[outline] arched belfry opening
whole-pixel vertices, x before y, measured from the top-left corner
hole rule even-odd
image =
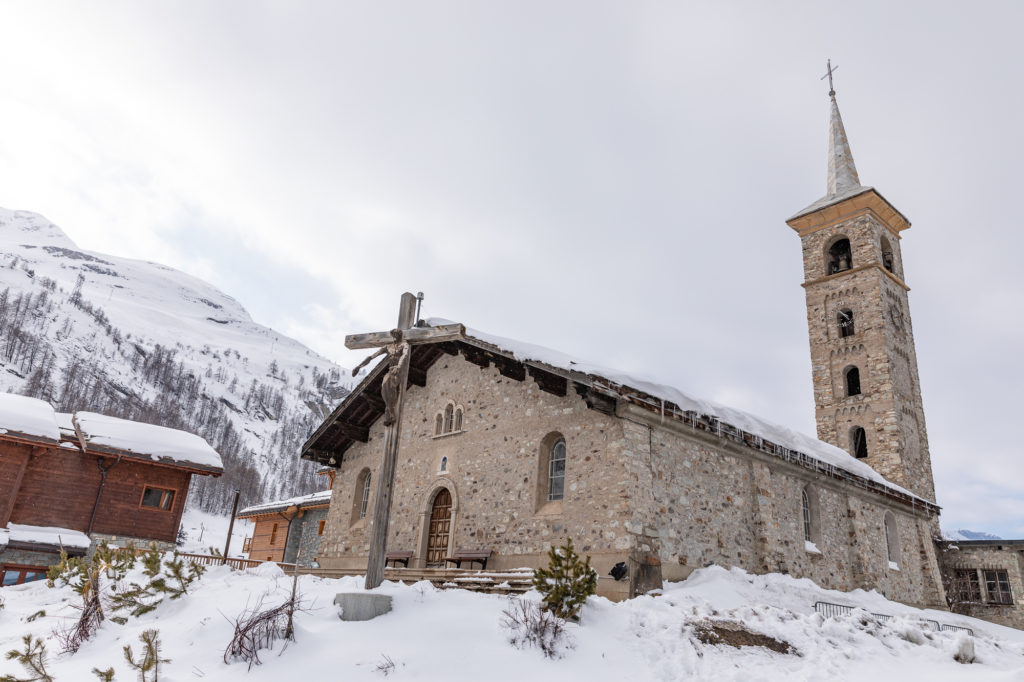
[[[880,240],[881,253],[883,266],[887,271],[895,273],[894,264],[893,250],[887,237],[883,235]]]
[[[859,369],[856,367],[850,367],[845,370],[844,374],[846,393],[847,397],[853,396],[861,394],[861,385],[859,373]]]
[[[852,311],[848,309],[843,309],[837,312],[837,325],[840,338],[845,338],[853,336],[855,332],[854,320],[854,316]]]
[[[853,267],[851,247],[849,239],[845,238],[841,238],[834,242],[829,249],[828,256],[828,265],[827,274],[834,274],[848,270]]]
[[[865,459],[868,455],[866,433],[862,427],[858,426],[853,426],[850,431],[850,444],[851,454],[858,459]]]

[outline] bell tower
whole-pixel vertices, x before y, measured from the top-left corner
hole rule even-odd
[[[930,501],[934,501],[934,487],[909,307],[908,287],[901,257],[901,233],[910,227],[910,221],[872,187],[861,186],[834,93],[830,89],[827,195],[785,221],[801,238],[817,429],[818,438],[850,452],[893,482]]]

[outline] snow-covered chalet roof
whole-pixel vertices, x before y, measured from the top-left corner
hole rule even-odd
[[[326,490],[307,495],[290,498],[247,507],[237,513],[237,518],[262,515],[286,510],[292,507],[306,508],[329,505],[331,498],[331,490]]]
[[[91,412],[57,413],[47,402],[10,393],[0,393],[0,437],[7,437],[75,450],[85,447],[85,451],[152,461],[160,464],[215,474],[223,473],[223,465],[219,454],[200,436],[180,430],[111,417]]]
[[[53,408],[46,402],[37,399],[9,393],[0,393],[0,435],[7,435],[17,438],[55,445],[60,441],[60,433]]]
[[[146,458],[163,464],[192,467],[213,472],[223,472],[223,465],[219,454],[200,436],[184,431],[87,412],[76,412],[75,417],[88,450],[110,452],[114,454],[123,453],[140,458]]]
[[[9,545],[55,548],[63,547],[70,554],[80,554],[87,550],[92,542],[85,533],[65,528],[36,526],[9,523],[7,528],[0,528],[0,551]]]

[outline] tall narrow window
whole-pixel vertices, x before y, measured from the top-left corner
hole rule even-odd
[[[559,500],[563,499],[566,457],[566,445],[564,439],[559,439],[553,445],[550,453],[548,497],[549,501]]]
[[[854,317],[852,311],[848,309],[842,309],[837,314],[837,324],[840,338],[844,338],[853,336],[855,332],[854,321]]]
[[[318,530],[317,534],[318,536],[322,536],[324,532],[326,521],[324,520],[320,520],[318,526]]]
[[[276,542],[278,531],[278,524],[274,523],[272,527],[270,541],[270,545],[274,545]]]
[[[846,395],[849,396],[861,395],[861,386],[859,374],[859,369],[856,367],[851,367],[845,371]]]
[[[829,254],[827,274],[833,274],[850,269],[853,265],[850,243],[848,239],[843,238],[836,241],[829,249]]]
[[[856,458],[861,459],[867,458],[868,455],[865,430],[859,426],[854,426],[850,431],[850,440],[851,452]]]
[[[453,415],[454,407],[452,404],[448,404],[445,409],[444,414],[444,433],[450,433],[453,429]]]
[[[812,542],[811,525],[811,514],[810,503],[806,489],[802,490],[802,509],[803,525],[805,542]]]
[[[440,467],[440,471],[443,472],[447,472],[447,461],[448,461],[446,456],[443,456],[441,462]]]
[[[897,568],[900,560],[900,551],[898,531],[894,514],[887,511],[884,516],[884,525],[887,556],[890,568]]]
[[[955,569],[952,592],[956,602],[976,603],[981,603],[982,600],[981,589],[977,570],[973,568],[968,569]]]
[[[463,413],[462,408],[456,408],[454,416],[454,431],[462,431]]]
[[[441,435],[443,428],[443,417],[440,413],[436,415],[435,424],[435,435]]]
[[[359,518],[365,518],[367,512],[368,502],[370,494],[370,489],[371,475],[368,471],[365,476],[362,492],[362,496],[359,515]]]

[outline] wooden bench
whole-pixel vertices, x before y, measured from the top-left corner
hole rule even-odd
[[[386,553],[386,564],[394,562],[396,569],[398,563],[401,562],[405,568],[408,568],[408,563],[413,555],[413,551],[395,551]]]
[[[492,550],[457,550],[449,557],[445,557],[446,567],[448,563],[455,563],[457,568],[461,568],[461,563],[464,561],[469,562],[471,567],[473,562],[477,562],[481,564],[481,570],[486,570],[486,565],[488,560],[492,553]]]

